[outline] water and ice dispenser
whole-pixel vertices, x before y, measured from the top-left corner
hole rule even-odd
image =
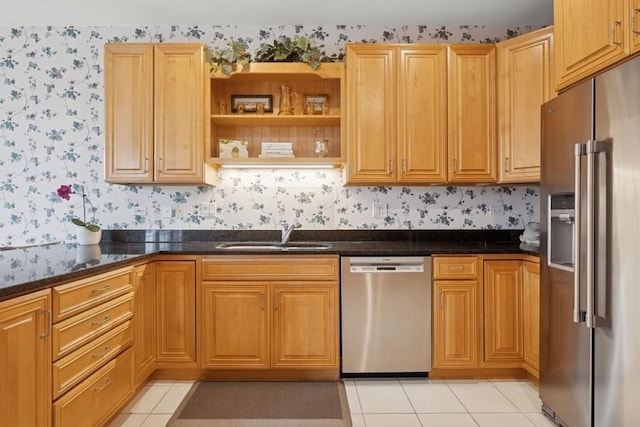
[[[575,197],[573,193],[569,194],[553,194],[549,196],[548,253],[548,262],[549,266],[569,271],[573,271],[574,261],[574,247],[573,247],[575,227]]]

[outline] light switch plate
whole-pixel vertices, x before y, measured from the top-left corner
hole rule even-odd
[[[374,202],[372,208],[373,219],[374,218],[385,218],[387,215],[388,209],[387,204]]]
[[[200,206],[200,216],[204,218],[211,218],[215,217],[216,209],[216,204],[212,202],[210,203],[202,203]]]

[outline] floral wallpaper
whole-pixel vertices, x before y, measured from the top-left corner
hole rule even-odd
[[[536,29],[531,27],[433,26],[380,27],[351,25],[347,26],[209,26],[79,27],[34,27],[0,28],[0,246],[26,244],[58,240],[73,241],[75,234],[70,219],[82,216],[82,198],[61,199],[55,191],[63,184],[72,184],[77,189],[85,188],[99,224],[106,229],[276,229],[280,220],[299,220],[304,228],[329,229],[486,229],[490,228],[521,229],[528,221],[538,221],[538,186],[416,187],[343,187],[342,171],[320,169],[220,170],[216,187],[136,186],[113,185],[104,182],[103,44],[107,42],[166,42],[203,41],[214,50],[224,48],[231,39],[248,43],[250,52],[255,53],[261,43],[282,35],[305,35],[316,41],[328,55],[341,55],[345,42],[396,42],[419,43],[462,42],[495,42]],[[373,203],[382,207],[381,217],[373,218]]]

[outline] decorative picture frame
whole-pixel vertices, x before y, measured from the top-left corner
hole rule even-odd
[[[315,115],[328,114],[324,107],[329,105],[329,94],[305,94],[303,97],[303,110],[305,114],[311,114]]]
[[[232,113],[238,113],[238,105],[244,104],[244,112],[249,113],[256,113],[258,109],[257,107],[261,102],[264,106],[264,112],[273,112],[273,95],[246,95],[239,94],[235,95],[231,95],[231,109]]]

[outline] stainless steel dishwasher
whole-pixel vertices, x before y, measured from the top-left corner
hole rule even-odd
[[[431,314],[432,262],[431,257],[342,257],[341,262],[341,316],[342,374],[390,374],[394,373],[417,374],[428,373],[431,368]]]

